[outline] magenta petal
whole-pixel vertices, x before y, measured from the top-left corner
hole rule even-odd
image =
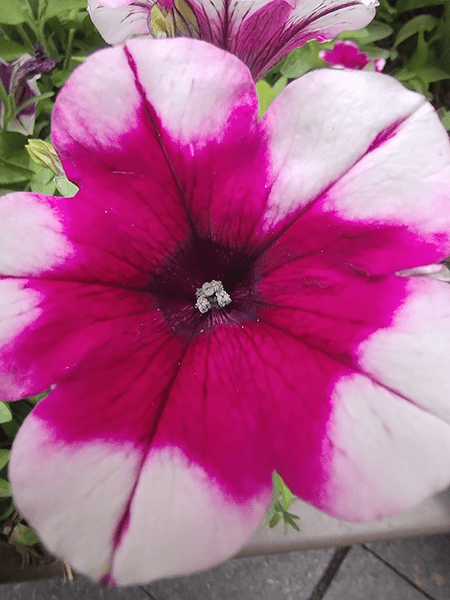
[[[228,395],[228,385],[239,380],[245,385],[242,357],[250,353],[256,368],[260,361],[253,353],[253,342],[245,331],[224,328],[193,343],[183,351],[177,339],[146,339],[146,346],[132,351],[124,344],[121,357],[109,347],[95,352],[96,370],[92,371],[92,357],[87,352],[85,361],[73,367],[50,396],[38,405],[24,425],[14,447],[11,471],[16,501],[24,515],[31,519],[48,545],[69,559],[75,567],[98,579],[109,573],[120,585],[205,568],[232,555],[255,531],[270,503],[271,477],[270,442],[267,452],[261,452],[262,418],[250,382],[248,403],[241,405],[239,398],[244,389],[236,390],[234,398]],[[242,349],[240,356],[224,355],[225,342],[235,340]],[[79,549],[92,537],[96,552],[80,553]],[[76,525],[78,532],[75,545],[70,539],[69,532]],[[62,474],[69,463],[72,475],[70,482]],[[210,352],[216,352],[217,364],[210,364]],[[36,470],[30,456],[39,462],[40,468]],[[200,514],[205,521],[199,529]],[[46,475],[52,472],[52,485]],[[224,365],[231,373],[221,372]],[[113,492],[114,502],[107,501]],[[65,518],[70,504],[70,516]]]
[[[28,394],[40,393],[51,385],[72,377],[87,356],[96,356],[95,362],[99,361],[101,353],[120,365],[124,355],[129,357],[130,347],[136,352],[140,350],[146,354],[148,341],[170,333],[156,311],[152,299],[146,294],[104,286],[54,281],[37,280],[22,283],[23,289],[17,297],[31,304],[27,312],[20,313],[20,324],[26,318],[27,326],[16,332],[15,338],[5,345],[2,352],[2,360],[8,376],[1,379],[1,396],[5,399],[15,400]],[[89,377],[86,381],[88,386],[92,375],[89,368]],[[14,301],[13,290],[7,289]],[[111,338],[119,335],[115,343]]]

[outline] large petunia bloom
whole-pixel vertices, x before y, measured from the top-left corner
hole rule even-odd
[[[81,188],[74,198],[57,198],[22,192],[6,195],[0,204],[1,238],[0,398],[11,400],[55,387],[27,418],[14,443],[9,471],[15,502],[47,546],[79,570],[113,586],[204,569],[234,554],[256,530],[271,501],[271,474],[275,468],[297,495],[329,513],[348,520],[369,520],[402,511],[450,483],[450,285],[419,274],[417,267],[434,264],[450,253],[450,151],[447,133],[426,99],[383,74],[325,69],[314,71],[286,87],[258,123],[255,87],[249,70],[233,56],[201,41],[132,39],[124,46],[95,53],[75,71],[58,96],[53,115],[53,141],[69,178]]]
[[[329,40],[345,30],[356,30],[364,27],[375,17],[376,0],[182,0],[88,0],[88,9],[94,23],[105,40],[111,44],[119,44],[137,34],[151,35],[155,37],[172,37],[183,36],[200,38],[237,55],[250,69],[255,80],[259,80],[268,70],[287,55],[290,51],[312,39]]]

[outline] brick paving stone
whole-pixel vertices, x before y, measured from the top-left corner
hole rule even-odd
[[[450,596],[450,535],[446,534],[401,539],[392,541],[364,544],[373,552],[384,560],[430,595],[437,600],[448,600]]]
[[[150,600],[148,595],[141,587],[137,586],[109,589],[94,583],[84,577],[76,576],[73,581],[64,581],[61,579],[52,579],[0,585],[0,599],[3,600]]]
[[[424,600],[428,597],[370,553],[361,546],[354,546],[347,555],[341,566],[323,597],[324,600]]]
[[[315,586],[326,569],[334,551],[332,548],[327,550],[316,550],[247,558],[233,559],[211,570],[189,576],[156,581],[144,587],[155,600],[308,600]]]

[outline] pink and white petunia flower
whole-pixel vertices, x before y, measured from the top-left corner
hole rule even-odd
[[[350,40],[337,40],[331,50],[320,50],[319,57],[327,62],[334,68],[343,68],[361,70],[368,67],[375,71],[382,72],[387,61],[383,58],[375,58],[371,59],[367,54],[361,51],[356,43]]]
[[[329,40],[345,30],[355,30],[365,27],[374,17],[378,0],[226,0],[97,0],[88,0],[88,9],[94,23],[105,40],[111,44],[120,44],[136,34],[150,35],[154,37],[172,37],[183,36],[200,38],[237,55],[250,69],[255,80],[259,80],[268,70],[294,49],[313,39],[321,41]]]
[[[27,418],[14,443],[9,471],[16,504],[47,546],[82,572],[109,585],[139,582],[204,569],[233,555],[254,534],[272,499],[271,474],[276,469],[296,495],[335,516],[356,521],[375,519],[404,510],[450,483],[450,285],[426,276],[405,277],[405,270],[436,264],[450,253],[450,146],[444,127],[426,99],[383,74],[354,71],[316,70],[287,86],[258,123],[257,99],[251,73],[236,57],[207,43],[185,39],[165,40],[133,39],[127,45],[97,52],[76,70],[57,97],[53,117],[53,141],[68,177],[80,187],[75,198],[56,198],[21,191],[5,196],[0,204],[1,238],[0,398],[12,400],[53,388]]]

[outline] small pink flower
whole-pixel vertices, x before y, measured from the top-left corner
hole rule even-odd
[[[405,510],[450,482],[450,285],[427,277],[403,277],[396,273],[437,263],[450,253],[450,149],[447,133],[425,98],[383,74],[320,69],[287,86],[258,123],[258,102],[250,71],[233,56],[201,41],[132,39],[124,46],[97,52],[75,71],[58,96],[53,115],[53,141],[69,178],[81,188],[74,199],[19,192],[2,197],[0,252],[0,398],[12,400],[52,388],[24,422],[12,449],[10,473],[15,503],[51,551],[63,557],[78,570],[110,585],[135,583],[209,567],[235,554],[256,530],[271,502],[273,470],[277,470],[295,494],[330,514],[349,520],[370,520]]]
[[[156,4],[155,0],[88,0],[88,9],[94,23],[106,41],[112,44],[120,44],[135,34],[149,34],[155,37],[178,36],[197,37],[235,54],[249,67],[255,80],[259,79],[273,66],[294,49],[313,39],[323,41],[331,39],[343,31],[359,29],[368,24],[374,17],[377,0],[255,0],[233,0],[222,2],[215,0],[159,0]]]
[[[319,53],[319,57],[329,63],[332,67],[339,68],[343,68],[361,70],[365,68],[368,64],[373,64],[374,70],[380,72],[383,70],[386,61],[382,58],[370,59],[366,53],[360,51],[358,46],[355,42],[348,40],[338,40],[334,45],[332,50],[321,50]]]

